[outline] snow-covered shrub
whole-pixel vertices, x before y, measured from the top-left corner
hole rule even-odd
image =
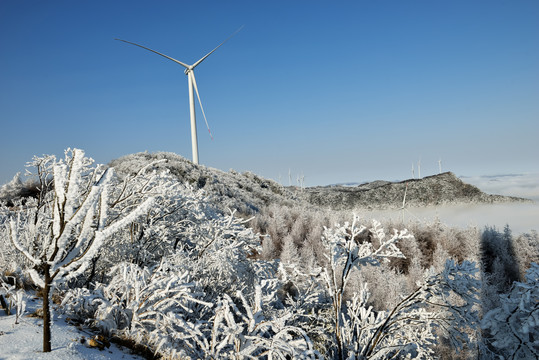
[[[112,192],[112,197],[124,208],[139,201],[140,194],[151,195],[154,199],[154,206],[122,232],[117,234],[109,246],[102,253],[98,271],[105,274],[110,268],[111,262],[128,261],[144,266],[151,266],[165,257],[173,264],[178,264],[188,270],[194,280],[200,281],[207,293],[221,294],[224,290],[232,296],[238,290],[254,291],[251,262],[246,256],[261,249],[258,238],[244,226],[245,221],[239,219],[233,211],[223,212],[213,203],[206,192],[178,181],[176,172],[180,169],[169,164],[167,159],[161,159],[156,163],[144,164],[139,158],[142,154],[131,157],[119,163],[122,168],[124,180],[129,180],[129,186],[120,186]],[[130,165],[129,169],[124,168],[126,160]],[[137,196],[130,196],[131,192]],[[156,157],[148,155],[151,159]]]
[[[238,289],[252,293],[254,289],[254,271],[252,267],[252,263],[247,256],[254,251],[258,252],[259,248],[258,239],[251,230],[243,226],[244,221],[234,216],[234,211],[227,215],[218,215],[201,218],[194,222],[189,222],[186,226],[184,232],[184,240],[177,244],[177,249],[170,255],[170,262],[181,266],[188,270],[194,280],[198,281],[208,294],[213,297],[224,292],[234,295]]]
[[[65,313],[85,321],[87,325],[94,327],[110,335],[126,337],[134,341],[148,345],[156,352],[172,357],[180,349],[185,346],[185,340],[193,337],[197,324],[211,315],[206,315],[213,304],[201,300],[203,293],[190,277],[185,269],[173,266],[164,260],[157,265],[150,267],[141,267],[137,265],[123,262],[111,269],[109,284],[99,284],[91,291],[85,288],[70,289],[66,292],[62,305]]]
[[[359,235],[368,229],[357,224],[359,219],[355,214],[352,223],[346,223],[342,226],[338,225],[334,228],[326,228],[324,232],[323,243],[327,249],[328,264],[323,273],[323,279],[332,302],[335,349],[336,358],[342,359],[346,358],[346,337],[343,337],[342,329],[345,321],[343,307],[345,303],[344,295],[353,272],[366,264],[376,264],[380,258],[399,257],[403,256],[395,243],[404,238],[411,237],[404,231],[400,233],[396,231],[390,239],[385,239],[386,235],[379,222],[374,222],[371,232],[378,242],[378,247],[373,246],[374,241],[365,241],[360,244]]]
[[[162,261],[159,265],[152,268],[141,268],[134,264],[122,263],[112,270],[114,275],[110,283],[101,287],[104,300],[101,300],[94,318],[95,325],[109,332],[113,331],[126,336],[138,342],[150,345],[158,352],[165,354],[173,354],[179,346],[183,345],[183,340],[192,336],[193,324],[204,317],[206,309],[214,305],[201,300],[203,294],[191,280],[187,271]]]
[[[407,275],[397,272],[386,261],[376,265],[363,265],[357,275],[351,278],[349,288],[345,295],[348,299],[352,297],[354,293],[362,291],[363,287],[368,283],[368,288],[369,296],[367,300],[368,306],[372,306],[375,311],[383,311],[389,308],[392,308],[398,304],[404,295],[409,293],[414,290],[417,286],[410,288]]]
[[[15,202],[19,200],[24,199],[30,197],[34,197],[38,195],[40,185],[33,180],[35,179],[29,179],[25,182],[22,181],[20,177],[21,173],[17,173],[10,182],[5,184],[0,187],[0,202],[3,202],[10,206],[15,206]]]
[[[319,354],[315,350],[312,342],[304,330],[291,324],[292,314],[288,313],[281,316],[274,316],[268,319],[264,316],[261,287],[257,286],[252,303],[247,300],[240,291],[236,294],[239,304],[235,303],[230,296],[225,294],[219,301],[209,324],[210,328],[200,333],[204,335],[188,342],[191,350],[191,354],[194,358],[239,359],[319,359]]]
[[[448,338],[456,348],[473,340],[468,335],[468,329],[478,322],[477,312],[473,307],[478,301],[474,294],[479,285],[476,277],[477,269],[475,264],[467,262],[460,265],[448,260],[444,271],[438,274],[427,272],[423,283],[413,292],[404,298],[395,306],[384,311],[377,312],[367,305],[369,294],[366,286],[347,303],[342,316],[342,326],[343,358],[366,359],[409,358],[430,359],[434,357],[434,345],[438,340],[438,333]],[[458,301],[449,298],[456,295],[459,297]]]
[[[494,354],[507,359],[539,359],[539,267],[538,263],[532,263],[526,274],[526,282],[514,282],[510,294],[500,294],[501,306],[486,313],[482,319],[481,326],[486,332],[485,338]]]
[[[18,321],[24,312],[26,307],[26,295],[23,289],[17,289],[15,283],[15,279],[12,280],[12,284],[3,281],[3,280],[0,276],[0,294],[1,306],[7,314],[7,316],[11,314],[13,307],[15,310],[15,324],[18,324]]]
[[[146,344],[165,357],[230,359],[273,358],[316,358],[317,354],[309,337],[302,328],[293,325],[297,314],[290,311],[276,312],[270,309],[272,302],[267,297],[275,298],[276,287],[266,287],[264,294],[261,286],[256,286],[251,302],[238,290],[233,298],[226,294],[216,297],[213,303],[201,300],[204,296],[198,283],[193,281],[185,269],[164,262],[152,268],[142,268],[134,264],[123,263],[113,268],[110,284],[98,284],[94,290],[71,289],[65,294],[63,306],[66,312],[87,320],[88,324],[110,334],[127,337],[137,342]],[[272,273],[266,264],[261,272]]]
[[[123,180],[115,187],[111,193],[113,207],[110,211],[116,216],[121,215],[125,209],[129,209],[149,197],[154,198],[153,205],[137,219],[132,222],[111,240],[111,245],[102,252],[102,260],[99,271],[108,272],[111,266],[119,261],[128,261],[144,266],[159,262],[161,258],[171,253],[183,243],[191,241],[189,228],[214,216],[215,211],[207,205],[207,198],[203,191],[194,189],[190,186],[177,182],[171,174],[164,170],[160,172],[153,171],[146,166],[133,175],[124,176]]]
[[[298,207],[281,206],[276,203],[262,208],[259,213],[255,215],[250,223],[251,228],[256,232],[269,237],[265,239],[266,243],[265,248],[264,258],[268,260],[280,257],[285,241],[285,237],[292,241],[295,247],[300,253],[300,262],[307,262],[314,261],[321,263],[325,261],[324,255],[325,251],[321,241],[324,226],[328,226],[333,223],[339,222],[336,215],[327,210],[313,208],[304,206]],[[307,246],[307,251],[302,249]],[[272,253],[267,251],[272,248]]]
[[[531,266],[532,263],[539,263],[539,235],[537,231],[530,231],[532,232],[521,234],[517,238],[513,238],[514,246],[513,246],[515,254],[516,255],[520,272],[520,278],[521,280],[525,279],[525,275],[527,271]]]
[[[437,274],[433,271],[427,272],[425,278],[416,289],[394,306],[382,311],[375,311],[368,304],[369,294],[365,283],[347,302],[344,296],[352,278],[353,271],[361,271],[365,265],[378,265],[380,260],[404,256],[396,246],[397,241],[410,239],[412,236],[405,231],[395,231],[390,238],[386,238],[386,234],[379,223],[375,221],[370,231],[372,238],[359,237],[367,228],[358,225],[356,216],[353,222],[324,231],[324,243],[328,250],[328,265],[323,272],[326,288],[332,302],[332,312],[334,331],[334,356],[339,359],[384,359],[390,357],[409,357],[429,359],[434,355],[433,347],[439,335],[446,337],[456,347],[463,342],[471,342],[467,331],[479,321],[476,306],[478,302],[477,291],[480,287],[475,264],[465,261],[459,265],[452,261],[447,261],[443,271]]]
[[[19,197],[22,190],[23,190],[24,186],[20,178],[20,173],[17,173],[10,182],[5,184],[0,187],[0,202],[12,202],[15,198]]]

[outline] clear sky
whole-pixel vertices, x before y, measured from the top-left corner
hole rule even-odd
[[[421,176],[436,174],[441,157],[443,170],[469,176],[515,173],[539,173],[539,0],[364,1],[57,1],[1,0],[0,5],[0,184],[8,181],[36,154],[61,154],[66,147],[82,148],[100,164],[137,151],[169,151],[191,158],[187,79],[181,66],[135,46],[112,40],[117,37],[148,46],[186,63],[193,63],[243,25],[243,30],[204,61],[195,71],[202,102],[215,139],[211,141],[197,107],[200,163],[223,170],[250,171],[288,184],[289,168],[294,182],[303,173],[307,185],[411,178],[411,166],[421,160]]]

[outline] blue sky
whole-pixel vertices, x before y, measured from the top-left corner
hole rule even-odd
[[[202,102],[215,139],[211,140],[198,110],[199,155],[201,164],[224,170],[250,171],[288,184],[289,168],[294,182],[298,174],[303,174],[307,185],[411,178],[411,166],[421,160],[421,176],[436,174],[440,157],[444,170],[467,176],[515,173],[539,173],[539,1],[99,1],[47,1],[5,0],[0,2],[0,184],[8,181],[36,154],[61,154],[66,147],[79,147],[100,164],[137,151],[169,151],[191,158],[187,79],[181,66],[142,49],[112,39],[121,38],[147,46],[189,64],[196,61],[244,24],[243,30],[203,62],[195,71]]]

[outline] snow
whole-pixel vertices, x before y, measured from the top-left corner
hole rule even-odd
[[[48,353],[42,353],[42,319],[27,316],[41,306],[41,300],[28,299],[27,312],[19,319],[19,323],[15,324],[15,315],[6,316],[3,310],[0,310],[0,360],[10,360],[27,359],[44,360],[48,359],[61,360],[75,360],[79,359],[90,360],[113,359],[145,359],[141,356],[130,354],[128,349],[120,349],[116,344],[111,344],[110,348],[106,348],[102,351],[96,348],[90,348],[80,342],[83,337],[87,340],[93,336],[91,332],[78,330],[75,326],[67,324],[63,318],[58,318],[57,314],[54,315],[52,325],[52,351]]]

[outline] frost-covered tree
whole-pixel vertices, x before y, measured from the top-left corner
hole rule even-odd
[[[509,294],[500,295],[501,306],[486,313],[481,322],[481,327],[487,332],[485,337],[493,352],[507,359],[539,359],[539,267],[538,263],[532,263],[526,274],[526,282],[514,282]]]
[[[346,223],[342,226],[338,225],[334,228],[325,228],[323,242],[328,251],[328,264],[323,274],[323,278],[332,301],[336,355],[338,359],[346,359],[346,346],[343,337],[342,328],[345,321],[343,307],[345,303],[345,293],[353,272],[363,265],[377,263],[379,259],[393,257],[404,257],[395,243],[401,239],[411,237],[405,231],[395,232],[390,239],[386,239],[386,235],[379,222],[375,222],[371,232],[378,241],[377,247],[370,241],[361,241],[359,235],[366,231],[366,227],[358,224],[359,219],[355,214],[352,223]]]
[[[377,265],[380,260],[403,256],[396,244],[398,240],[407,240],[412,237],[405,231],[396,231],[388,238],[378,222],[374,222],[367,238],[359,236],[366,231],[366,227],[357,225],[357,217],[353,222],[327,230],[324,234],[324,243],[328,249],[328,264],[323,274],[328,293],[332,301],[332,311],[334,327],[334,354],[337,359],[379,359],[409,357],[428,359],[434,355],[433,348],[439,334],[448,338],[455,347],[462,343],[470,343],[467,331],[478,322],[478,314],[474,306],[478,304],[477,291],[480,287],[475,264],[466,261],[459,265],[449,260],[440,274],[433,271],[427,272],[424,279],[412,293],[405,297],[393,307],[380,311],[375,311],[368,304],[369,293],[366,284],[362,284],[361,288],[346,302],[345,293],[351,280],[353,271],[360,271],[365,265]]]
[[[93,160],[86,157],[83,151],[78,149],[67,149],[63,160],[58,160],[53,156],[35,157],[30,164],[38,170],[36,176],[40,184],[37,200],[26,204],[24,208],[14,213],[9,222],[8,234],[13,246],[25,256],[29,265],[28,271],[33,281],[42,288],[43,302],[43,352],[51,352],[51,335],[50,330],[51,316],[49,303],[51,287],[81,275],[90,265],[90,261],[95,257],[105,241],[145,212],[153,202],[153,198],[148,198],[112,222],[108,218],[111,187],[113,181],[114,171],[110,168],[105,170],[102,166],[93,166]],[[48,184],[54,185],[50,190]]]

